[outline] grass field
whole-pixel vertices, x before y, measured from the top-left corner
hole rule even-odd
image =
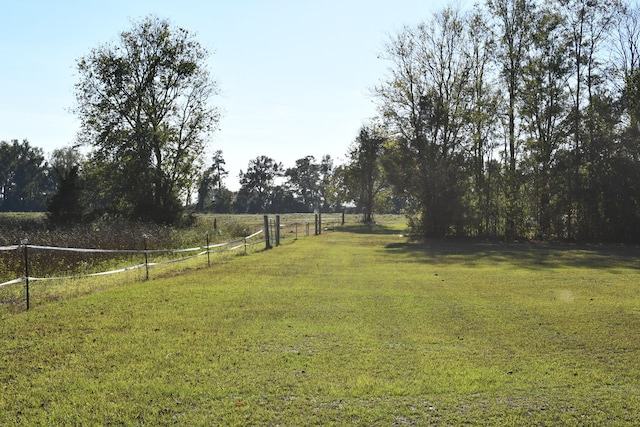
[[[498,244],[445,240],[412,243],[400,235],[402,228],[392,225],[372,227],[356,226],[299,239],[287,245],[178,274],[155,275],[150,281],[107,287],[89,294],[39,305],[29,312],[0,314],[0,425],[289,425],[636,425],[640,420],[640,280],[638,248],[607,246],[560,246],[537,244]]]
[[[168,226],[130,221],[119,218],[98,219],[92,222],[65,226],[54,226],[47,221],[45,213],[4,213],[0,212],[0,310],[23,310],[26,304],[24,285],[7,287],[2,284],[26,276],[24,247],[13,250],[1,250],[3,246],[12,247],[26,240],[32,248],[27,250],[29,276],[35,278],[30,285],[36,303],[40,300],[57,300],[86,293],[96,286],[93,282],[77,281],[60,284],[59,280],[44,282],[40,279],[67,277],[78,277],[121,269],[146,263],[156,264],[174,262],[202,251],[207,244],[213,245],[210,256],[199,257],[206,263],[224,260],[233,254],[251,252],[263,247],[264,234],[257,233],[264,228],[264,215],[199,214],[179,225]],[[280,214],[280,234],[282,243],[314,232],[314,214]],[[133,250],[139,252],[134,254],[121,254],[48,250],[34,249],[33,246],[114,250]],[[141,275],[128,274],[99,282],[98,287],[109,287],[111,282],[139,280]],[[324,227],[332,228],[343,220],[339,214],[323,215]],[[177,250],[196,247],[195,251],[152,253],[157,250]],[[347,215],[345,223],[356,223],[361,216]],[[274,231],[275,215],[270,215],[270,230]],[[169,268],[173,271],[182,269],[182,264],[175,264]],[[153,252],[143,255],[144,247]],[[255,236],[244,241],[246,235]],[[240,249],[240,243],[247,243]]]

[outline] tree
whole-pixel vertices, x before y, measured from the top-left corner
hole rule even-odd
[[[68,224],[78,222],[82,220],[85,212],[85,205],[83,201],[83,185],[80,173],[82,157],[75,147],[70,148],[54,150],[51,162],[51,168],[58,181],[57,190],[47,201],[47,208],[49,220],[57,224]]]
[[[223,183],[223,179],[229,174],[224,167],[226,163],[222,154],[222,150],[217,150],[213,156],[211,166],[203,171],[199,180],[198,189],[198,201],[196,207],[197,210],[202,212],[204,211],[213,210],[220,212],[219,210],[213,208],[217,198],[221,194]]]
[[[331,185],[334,167],[333,160],[330,155],[324,155],[321,160],[319,167],[320,168],[319,173],[320,180],[319,191],[320,211],[328,211],[332,208],[329,193]],[[333,206],[339,208],[341,206]]]
[[[505,152],[507,176],[506,195],[507,204],[506,211],[506,236],[512,238],[522,231],[522,222],[523,216],[520,210],[519,190],[520,184],[517,167],[518,151],[518,113],[517,106],[522,85],[522,74],[527,51],[531,40],[531,22],[535,12],[535,3],[531,0],[488,0],[488,6],[496,20],[499,41],[498,45],[498,58],[501,69],[501,75],[505,83],[507,94],[507,124]]]
[[[496,42],[495,37],[487,19],[480,8],[475,8],[468,21],[469,45],[470,102],[467,119],[469,126],[468,132],[471,143],[470,152],[470,166],[473,177],[474,190],[467,198],[469,202],[469,225],[471,230],[480,236],[488,234],[495,220],[492,216],[497,200],[496,189],[491,186],[491,180],[488,175],[489,169],[487,165],[493,158],[497,143],[495,138],[499,121],[499,110],[501,103],[501,97],[496,80],[495,59]],[[493,229],[493,235],[497,230]]]
[[[94,148],[91,161],[101,179],[97,180],[100,184],[104,194],[110,194],[109,209],[137,218],[165,222],[175,221],[182,212],[181,198],[193,185],[200,159],[208,134],[213,131],[218,121],[218,112],[207,104],[217,90],[204,65],[208,54],[186,29],[173,27],[167,20],[148,17],[121,34],[117,43],[103,45],[79,60],[77,64],[80,80],[76,85],[77,112],[81,121],[80,140]]]
[[[349,154],[349,163],[346,168],[346,183],[350,196],[355,202],[358,208],[362,210],[363,214],[363,222],[368,224],[373,222],[373,217],[376,197],[385,186],[384,176],[380,159],[383,149],[385,138],[378,132],[369,126],[363,126],[361,129]]]
[[[390,78],[375,90],[381,103],[380,108],[393,140],[390,149],[393,161],[387,161],[390,178],[399,194],[413,202],[415,232],[427,235],[444,235],[459,227],[464,216],[462,199],[464,191],[468,145],[465,135],[471,103],[471,56],[467,50],[467,19],[456,9],[447,8],[434,14],[430,21],[413,29],[407,28],[387,45],[386,57],[393,62]]]
[[[5,141],[0,141],[0,211],[44,211],[47,197],[53,191],[53,185],[44,156],[42,149],[34,147],[25,139],[21,143],[17,140],[13,140],[9,143]]]
[[[285,175],[288,179],[288,184],[295,198],[299,203],[302,210],[309,212],[320,211],[324,201],[324,186],[326,178],[331,169],[331,162],[330,157],[325,156],[322,163],[317,163],[314,156],[309,155],[296,161],[295,167],[286,170]]]
[[[255,213],[266,213],[268,210],[272,194],[275,188],[275,180],[283,175],[283,165],[268,156],[261,155],[250,161],[246,172],[239,171],[240,181],[241,187],[238,193],[238,212]]]
[[[331,171],[324,181],[324,190],[325,210],[328,212],[342,212],[348,202],[350,202],[346,183],[347,165],[341,164],[335,167],[332,167]]]
[[[559,203],[557,199],[567,200],[567,194],[559,191],[560,187],[552,185],[552,169],[556,164],[555,159],[557,152],[565,145],[567,133],[566,119],[569,111],[568,94],[566,87],[569,71],[567,60],[568,45],[562,34],[562,16],[552,9],[544,9],[536,16],[535,29],[532,35],[532,41],[523,70],[523,80],[520,105],[524,131],[528,137],[526,141],[526,161],[530,171],[531,188],[535,202],[531,204],[536,222],[537,237],[548,239],[552,237],[552,203]]]
[[[54,223],[61,224],[77,223],[82,220],[84,213],[84,208],[81,199],[82,186],[79,173],[79,168],[76,165],[62,175],[56,170],[58,181],[58,191],[47,200],[48,219]]]
[[[223,167],[226,163],[222,155],[222,150],[217,150],[214,154],[212,160],[212,167],[211,165],[212,174],[217,185],[218,191],[220,191],[222,187],[224,178],[228,176],[229,172]]]
[[[593,192],[597,173],[593,168],[598,166],[593,163],[600,155],[600,148],[594,144],[597,111],[594,109],[597,97],[601,98],[603,86],[606,81],[607,70],[603,69],[601,53],[608,38],[612,23],[617,12],[617,2],[608,0],[565,0],[560,2],[565,28],[565,38],[570,41],[569,56],[573,76],[569,82],[572,103],[571,124],[571,131],[573,138],[573,152],[572,167],[568,175],[571,199],[567,214],[569,219],[567,235],[570,239],[577,236],[576,228],[586,238],[593,226],[590,222],[596,221],[599,214],[598,201]],[[579,220],[581,227],[573,227],[574,218]],[[586,177],[582,170],[587,167]]]

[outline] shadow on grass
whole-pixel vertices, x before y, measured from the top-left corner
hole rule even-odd
[[[627,245],[605,244],[586,244],[521,242],[511,243],[489,242],[470,239],[452,239],[442,238],[411,242],[413,241],[391,243],[385,246],[389,253],[408,256],[417,262],[428,263],[463,263],[467,265],[473,265],[479,261],[492,260],[496,262],[506,262],[516,264],[521,267],[536,269],[542,269],[566,266],[596,268],[611,268],[620,267],[640,269],[640,247]]]
[[[347,232],[361,234],[374,234],[378,235],[393,234],[398,234],[401,232],[399,230],[383,224],[356,224],[354,225],[346,225],[338,227],[337,230]]]

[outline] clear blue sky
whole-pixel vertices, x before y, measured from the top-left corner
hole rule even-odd
[[[369,90],[385,76],[388,64],[377,57],[389,35],[396,33],[406,24],[412,26],[429,18],[433,10],[445,4],[420,0],[264,0],[181,0],[120,0],[100,1],[0,0],[0,140],[26,139],[47,153],[73,143],[79,122],[70,110],[74,105],[73,89],[78,77],[75,68],[76,60],[102,44],[116,40],[120,32],[131,27],[131,22],[152,14],[196,33],[197,40],[212,53],[207,64],[222,92],[212,101],[223,113],[219,131],[214,134],[209,145],[207,161],[214,150],[222,150],[230,173],[226,184],[236,190],[238,171],[246,169],[248,161],[259,155],[267,155],[289,167],[307,154],[319,158],[328,153],[338,162],[342,161],[360,126],[376,113]]]

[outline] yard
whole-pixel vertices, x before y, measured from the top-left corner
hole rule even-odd
[[[0,313],[0,426],[21,423],[29,425],[383,425],[634,425],[640,421],[640,326],[639,249],[635,247],[514,243],[506,244],[458,240],[408,241],[398,223],[368,227],[353,224],[318,236],[304,236],[276,248],[205,265],[154,274],[150,280],[99,286],[94,291],[40,304],[30,311]]]

